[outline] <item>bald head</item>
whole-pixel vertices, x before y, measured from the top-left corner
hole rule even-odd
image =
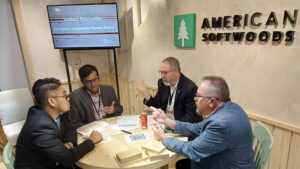
[[[223,102],[228,101],[230,101],[230,92],[228,86],[226,82],[222,77],[216,76],[205,76],[202,80],[202,82],[204,82],[208,84],[206,93],[214,97],[218,100]]]

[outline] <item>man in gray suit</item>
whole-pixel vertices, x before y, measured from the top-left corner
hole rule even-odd
[[[70,111],[70,117],[73,125],[78,128],[88,123],[110,117],[114,116],[119,115],[123,112],[123,108],[120,104],[117,98],[114,90],[112,86],[104,85],[99,85],[99,74],[97,69],[95,66],[87,64],[83,66],[79,69],[79,74],[83,87],[76,90],[70,94],[70,102],[71,106]]]

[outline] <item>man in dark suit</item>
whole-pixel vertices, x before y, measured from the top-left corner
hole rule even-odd
[[[24,125],[18,137],[16,148],[15,163],[14,165],[15,169],[43,169],[66,168],[70,168],[73,164],[90,151],[94,149],[96,143],[100,142],[102,140],[102,136],[99,132],[95,131],[92,132],[88,139],[76,146],[77,142],[76,132],[67,120],[65,112],[69,111],[70,105],[68,96],[65,89],[59,80],[52,78],[38,79],[33,86],[32,91],[35,101],[37,105],[30,108]]]
[[[196,109],[194,101],[194,97],[197,90],[196,84],[191,80],[182,74],[179,61],[173,57],[168,57],[163,60],[161,64],[159,72],[162,78],[158,80],[158,90],[155,96],[153,97],[148,93],[147,88],[143,81],[139,80],[133,80],[133,83],[136,88],[144,94],[144,104],[148,106],[152,106],[158,108],[160,108],[165,111],[167,116],[173,119],[186,122],[198,122],[203,119],[195,113]]]
[[[83,66],[79,69],[79,74],[83,87],[76,90],[70,94],[70,101],[71,105],[70,112],[70,116],[72,123],[76,128],[80,127],[85,124],[92,122],[96,120],[100,120],[105,118],[114,116],[119,115],[123,112],[123,108],[120,104],[117,98],[114,90],[112,86],[104,85],[99,85],[99,74],[97,69],[95,66],[87,64]]]

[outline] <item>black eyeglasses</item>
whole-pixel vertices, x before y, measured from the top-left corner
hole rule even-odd
[[[194,100],[197,101],[198,101],[198,97],[200,97],[201,99],[201,97],[205,99],[213,99],[220,100],[216,97],[212,96],[202,96],[197,94],[194,96]]]
[[[69,95],[67,94],[68,95],[58,96],[53,96],[49,98],[61,98],[59,97],[64,98],[67,100],[69,99]]]
[[[97,83],[99,81],[99,77],[97,75],[97,77],[91,80],[86,80],[83,82],[87,85],[89,85]]]
[[[175,69],[170,69],[172,70],[166,71],[159,70],[158,73],[161,75],[166,75]]]

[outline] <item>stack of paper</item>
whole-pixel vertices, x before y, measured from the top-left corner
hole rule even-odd
[[[145,160],[148,158],[146,154],[144,154],[141,150],[134,148],[127,150],[116,154],[115,158],[117,162],[120,167],[124,167],[129,165],[132,164]]]
[[[108,126],[110,124],[104,121],[95,121],[93,122],[92,122],[77,129],[77,133],[81,134],[82,135],[88,137],[93,130],[101,130],[103,128]]]
[[[131,126],[139,126],[139,117],[137,116],[130,116],[126,117],[127,116],[123,117],[117,121],[117,125],[121,127],[126,126],[124,127]]]
[[[146,152],[150,161],[159,160],[161,160],[169,157],[169,155],[166,150],[165,152],[165,148],[162,144],[156,143],[149,143],[147,144],[142,146],[142,150],[143,148]]]
[[[151,151],[146,151],[147,154],[150,161],[160,160],[167,159],[169,156],[168,152],[166,151],[161,152],[163,153],[155,153]]]
[[[149,143],[144,145],[143,144],[142,149],[146,149],[144,150],[149,151],[156,153],[160,153],[165,150],[165,148],[162,144],[154,143]]]
[[[148,132],[142,132],[140,133],[136,133],[128,135],[126,135],[124,136],[126,141],[129,143],[133,142],[137,142],[146,140],[150,138],[150,136]]]

